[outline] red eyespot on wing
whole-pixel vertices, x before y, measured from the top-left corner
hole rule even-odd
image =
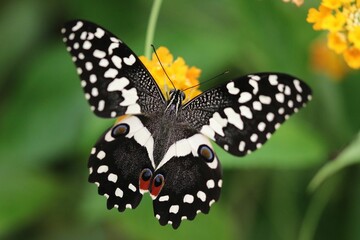
[[[150,169],[146,168],[145,169],[144,168],[140,174],[139,179],[139,185],[140,193],[143,194],[148,191],[151,183],[152,175],[152,171]]]
[[[165,183],[165,180],[163,175],[161,174],[157,174],[154,178],[152,182],[150,193],[151,193],[151,197],[153,200],[156,199],[159,194]]]

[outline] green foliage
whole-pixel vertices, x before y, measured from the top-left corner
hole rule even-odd
[[[107,211],[104,197],[97,195],[96,187],[87,183],[86,161],[92,145],[112,121],[96,118],[89,109],[83,95],[75,69],[63,44],[59,30],[62,23],[73,18],[84,18],[102,25],[126,41],[138,54],[142,54],[152,1],[54,1],[32,0],[28,1],[4,1],[0,10],[1,53],[0,62],[0,239],[147,239],[297,239],[301,240],[320,239],[359,240],[360,206],[360,150],[359,72],[353,70],[339,82],[334,82],[328,77],[312,71],[310,67],[310,45],[318,35],[305,20],[308,6],[298,8],[281,0],[265,1],[212,0],[208,1],[163,1],[155,33],[154,45],[166,45],[175,56],[182,56],[189,65],[195,65],[202,69],[202,79],[207,79],[230,68],[231,73],[222,77],[224,81],[234,76],[257,71],[281,71],[295,75],[309,83],[314,92],[314,98],[305,109],[285,123],[263,148],[244,158],[237,158],[215,147],[224,169],[224,181],[221,199],[214,205],[208,215],[201,214],[193,221],[184,221],[176,232],[169,226],[161,227],[153,216],[151,199],[146,195],[138,208],[119,214],[115,210]],[[204,85],[203,89],[219,84],[220,80]]]

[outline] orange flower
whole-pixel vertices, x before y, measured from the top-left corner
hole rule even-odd
[[[322,2],[318,9],[311,8],[308,13],[307,20],[309,23],[313,23],[314,30],[329,30],[327,46],[338,54],[343,54],[346,63],[351,67],[357,69],[360,64],[360,58],[357,56],[360,51],[360,0],[322,0]]]
[[[354,47],[350,47],[352,48],[348,48],[343,54],[345,60],[350,67],[355,69],[359,69],[360,67],[360,50]]]
[[[349,70],[345,63],[343,59],[339,58],[338,55],[326,47],[324,40],[316,40],[311,46],[311,50],[310,54],[311,58],[311,65],[314,71],[322,73],[328,75],[332,79],[336,80],[340,80]]]
[[[156,57],[155,53],[152,54],[152,58],[150,60],[144,56],[139,57],[142,62],[152,75],[159,86],[164,96],[168,96],[169,91],[173,88],[172,82],[176,88],[182,90],[195,86],[199,84],[199,79],[201,72],[201,70],[195,67],[189,67],[185,62],[183,58],[179,57],[174,61],[173,55],[170,52],[166,47],[159,47],[156,52],[166,72],[171,80],[170,82]],[[185,92],[186,98],[185,100],[187,101],[193,98],[201,93],[197,86]]]

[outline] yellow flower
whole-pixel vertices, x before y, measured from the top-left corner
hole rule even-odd
[[[342,5],[342,1],[340,0],[323,0],[322,3],[322,5],[328,8],[333,9],[337,9],[341,7]]]
[[[314,8],[311,8],[308,13],[307,19],[305,20],[310,23],[314,23],[313,27],[315,31],[316,30],[322,30],[323,28],[323,22],[326,17],[331,16],[331,9],[321,5],[318,10]]]
[[[352,48],[348,48],[343,54],[345,60],[350,67],[355,69],[359,69],[360,67],[360,50],[354,47],[350,47]]]
[[[336,15],[332,15],[326,16],[323,20],[323,29],[330,30],[328,31],[336,32],[342,30],[345,23],[346,23],[346,19],[344,15],[340,12],[337,12]]]
[[[354,44],[355,47],[360,49],[360,26],[358,26],[354,27],[350,32],[349,30],[348,38],[350,42]]]
[[[202,92],[198,89],[199,79],[201,72],[201,70],[195,67],[189,67],[185,62],[183,58],[179,57],[174,61],[173,55],[170,52],[166,47],[159,47],[156,52],[166,72],[171,80],[170,82],[156,57],[155,53],[152,54],[152,58],[150,60],[144,56],[139,57],[142,62],[152,75],[159,86],[164,96],[168,96],[169,91],[173,88],[172,82],[177,89],[184,90],[188,88],[193,87],[185,92],[186,98],[185,100],[187,101],[193,98]]]
[[[325,30],[329,31],[327,44],[329,48],[338,54],[342,54],[347,64],[353,68],[359,68],[360,64],[360,58],[358,54],[360,50],[360,0],[322,0],[322,2],[318,9],[311,8],[308,12],[307,22],[313,23],[313,30]]]
[[[333,33],[329,33],[328,37],[328,41],[327,44],[329,48],[333,50],[338,54],[342,53],[343,52],[347,49],[347,45],[346,38],[343,33],[335,32]]]

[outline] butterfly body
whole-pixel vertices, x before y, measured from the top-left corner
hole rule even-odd
[[[86,98],[93,112],[100,117],[113,118],[119,117],[115,124],[103,134],[92,149],[88,164],[90,173],[89,180],[98,186],[98,193],[107,197],[107,207],[123,211],[128,208],[136,208],[140,202],[144,193],[149,192],[153,201],[154,215],[162,225],[170,224],[176,229],[184,219],[194,219],[199,212],[208,213],[212,204],[219,199],[222,185],[222,172],[220,163],[211,145],[209,138],[230,153],[239,156],[243,156],[261,147],[278,127],[292,114],[305,105],[311,97],[311,90],[305,83],[289,75],[280,73],[259,73],[240,77],[218,87],[209,90],[186,102],[184,92],[179,89],[173,89],[164,97],[154,79],[130,48],[108,31],[93,23],[81,20],[76,20],[66,24],[62,30],[64,40],[76,66]]]

